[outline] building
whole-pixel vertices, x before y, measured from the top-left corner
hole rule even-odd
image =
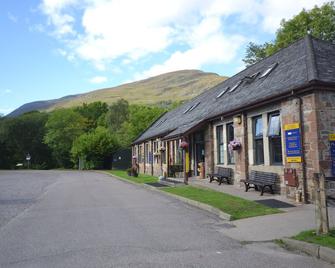
[[[137,159],[141,173],[182,177],[185,171],[191,176],[204,177],[218,166],[233,168],[234,184],[240,185],[240,180],[246,178],[251,170],[275,172],[278,176],[277,192],[293,197],[297,191],[302,191],[304,200],[310,199],[313,173],[322,171],[327,175],[331,174],[331,158],[329,142],[330,134],[335,134],[335,45],[307,36],[300,40],[240,72],[181,106],[163,115],[156,121],[133,142],[132,154]],[[284,172],[294,172],[297,184],[284,180]],[[232,140],[242,146],[237,150],[228,150]]]

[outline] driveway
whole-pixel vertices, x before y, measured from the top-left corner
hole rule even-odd
[[[230,227],[217,217],[192,207],[172,198],[113,178],[107,175],[93,172],[59,171],[0,171],[0,267],[286,267],[333,267],[310,257],[285,251],[273,243],[263,242],[243,244],[224,235],[223,230]],[[272,228],[269,226],[259,226],[259,228]]]

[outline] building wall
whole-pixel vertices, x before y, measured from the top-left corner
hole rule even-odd
[[[206,174],[213,172],[216,166],[222,166],[232,168],[234,176],[234,185],[242,186],[239,180],[247,178],[250,171],[254,170],[278,173],[279,179],[276,191],[289,197],[294,198],[297,191],[306,192],[306,199],[313,200],[313,190],[312,179],[314,173],[323,172],[328,176],[331,174],[330,165],[330,152],[328,136],[335,133],[335,91],[318,91],[315,93],[310,93],[300,97],[293,97],[276,104],[262,107],[244,114],[237,114],[232,117],[226,118],[222,118],[214,122],[209,122],[204,129],[205,147],[205,170]],[[284,125],[294,123],[300,123],[304,154],[304,163],[288,163],[286,157],[285,146],[285,136]],[[275,165],[271,163],[269,145],[269,139],[267,135],[268,128],[269,116],[274,111],[280,111],[281,128],[282,163]],[[253,119],[257,116],[261,116],[263,127],[263,138],[264,164],[256,165],[254,157]],[[172,147],[167,144],[165,153],[166,157],[166,164],[161,165],[159,160],[154,158],[154,165],[148,164],[140,163],[140,173],[150,174],[153,169],[153,174],[158,176],[167,171],[169,160],[169,155],[173,155],[176,152],[170,152]],[[234,138],[242,143],[240,151],[234,151],[234,156],[235,164],[228,164],[227,133],[227,124],[234,122]],[[223,125],[223,147],[224,163],[218,165],[217,152],[217,147],[216,126]],[[296,170],[297,178],[299,183],[297,187],[293,187],[286,185],[284,178],[284,168],[292,168]],[[190,161],[194,164],[194,152],[192,152]],[[142,147],[142,154],[144,155],[145,144],[143,142]],[[149,141],[149,148],[151,149],[153,141]],[[188,138],[192,144],[192,135]],[[302,113],[300,116],[300,104]],[[303,180],[305,175],[306,181]]]
[[[329,134],[335,134],[335,91],[321,91],[316,94],[317,113],[318,125],[319,142],[318,143],[318,158],[320,165],[320,171],[324,172],[326,176],[331,176],[331,160],[330,151]]]

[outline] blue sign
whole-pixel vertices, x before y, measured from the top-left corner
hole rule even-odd
[[[330,148],[331,162],[332,172],[332,176],[335,176],[335,141],[331,140],[330,141]]]
[[[301,139],[299,124],[287,124],[289,125],[285,125],[285,134],[286,154],[287,162],[295,162],[297,163],[302,161]]]

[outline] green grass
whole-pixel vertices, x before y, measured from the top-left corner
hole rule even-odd
[[[276,213],[280,213],[281,211],[277,209],[271,208],[252,201],[247,200],[227,194],[208,189],[203,189],[195,187],[189,186],[181,186],[183,187],[178,187],[162,188],[162,190],[171,193],[203,203],[210,205],[221,210],[222,211],[231,215],[233,220]]]
[[[331,229],[329,233],[326,235],[316,235],[316,234],[314,230],[304,231],[293,237],[293,239],[294,239],[307,242],[316,244],[334,249],[335,249],[335,228],[333,229]]]
[[[139,176],[138,177],[128,176],[126,171],[122,170],[112,170],[108,172],[112,174],[117,176],[140,184],[147,183],[157,182],[158,180],[158,178],[153,176],[143,174],[139,174]]]

